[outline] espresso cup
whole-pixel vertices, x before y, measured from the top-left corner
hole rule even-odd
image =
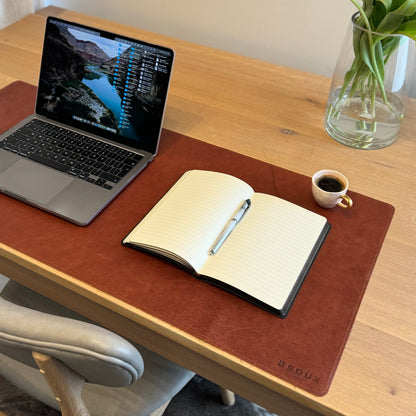
[[[334,170],[320,170],[313,175],[312,180],[312,193],[315,200],[321,207],[328,208],[332,208],[336,206],[347,208],[351,207],[353,203],[351,198],[346,193],[349,186],[349,180],[341,173]]]

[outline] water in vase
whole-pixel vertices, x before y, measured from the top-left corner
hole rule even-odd
[[[364,149],[376,149],[388,146],[394,142],[397,137],[403,117],[403,106],[402,102],[398,96],[392,93],[387,92],[387,102],[383,101],[382,97],[377,95],[373,101],[369,96],[363,99],[359,94],[349,97],[349,90],[340,98],[341,86],[332,95],[328,103],[325,121],[325,128],[329,135],[344,144],[352,147]]]

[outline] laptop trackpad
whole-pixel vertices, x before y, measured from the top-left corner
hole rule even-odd
[[[0,187],[13,194],[41,204],[46,204],[74,179],[50,168],[45,167],[24,159],[18,161],[10,167],[0,174]]]

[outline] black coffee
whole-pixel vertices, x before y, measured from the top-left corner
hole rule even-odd
[[[319,188],[325,191],[330,192],[339,192],[344,188],[344,184],[338,179],[334,177],[330,176],[324,176],[318,180],[317,184]]]

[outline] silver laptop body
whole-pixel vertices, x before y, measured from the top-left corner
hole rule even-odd
[[[49,17],[47,21],[35,113],[0,136],[0,192],[8,195],[82,226],[86,225],[151,162],[157,152],[174,57],[171,49],[55,18]]]

